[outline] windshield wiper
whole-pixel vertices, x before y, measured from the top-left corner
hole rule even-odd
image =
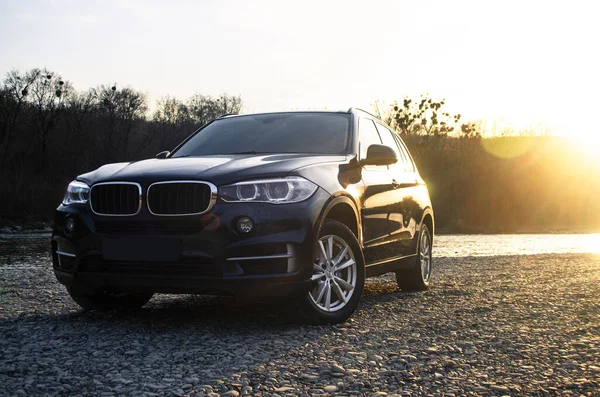
[[[215,153],[209,154],[191,155],[188,154],[184,155],[175,155],[169,158],[178,158],[191,157],[212,156],[220,156],[233,155],[256,154],[293,154],[296,152],[283,152],[285,153],[277,152],[273,152],[253,151],[239,151],[241,152],[223,153]]]
[[[228,154],[232,154],[235,155],[242,154],[274,154],[277,152],[270,152],[252,151],[243,151],[239,152],[233,152]]]

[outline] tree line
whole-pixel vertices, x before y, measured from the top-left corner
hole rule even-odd
[[[422,176],[427,181],[434,208],[438,230],[453,232],[486,233],[567,231],[571,232],[600,231],[600,162],[594,152],[585,148],[586,143],[547,135],[536,135],[527,130],[515,135],[511,129],[499,136],[484,138],[478,122],[463,122],[461,114],[451,114],[444,110],[445,100],[435,100],[425,95],[417,100],[408,98],[384,108],[377,102],[374,107],[380,118],[395,129],[403,138],[415,160]]]
[[[112,83],[81,91],[76,90],[71,83],[56,73],[45,69],[33,69],[23,72],[14,70],[7,73],[0,87],[0,178],[3,186],[0,190],[0,218],[11,220],[52,219],[52,212],[61,198],[67,183],[77,175],[111,162],[128,161],[151,157],[160,151],[172,148],[196,129],[220,115],[240,113],[242,106],[241,96],[224,94],[218,97],[196,94],[185,100],[169,97],[159,98],[150,114],[148,99],[144,93],[133,88]]]
[[[218,97],[196,94],[185,100],[169,97],[159,99],[150,113],[148,99],[142,91],[112,83],[79,92],[57,73],[44,69],[35,69],[24,72],[12,71],[5,76],[0,89],[0,224],[13,222],[50,221],[68,183],[77,175],[111,162],[130,161],[153,157],[158,152],[171,149],[202,125],[223,114],[239,114],[242,108],[242,97],[224,94]],[[435,100],[426,95],[417,99],[405,98],[388,106],[376,102],[373,111],[403,138],[428,184],[435,212],[438,230],[453,232],[580,231],[600,227],[600,161],[582,154],[581,148],[559,138],[527,136],[484,138],[476,123],[464,122],[462,115],[445,111],[445,100]]]

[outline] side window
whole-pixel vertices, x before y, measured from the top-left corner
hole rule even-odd
[[[399,161],[395,164],[390,166],[390,168],[398,168],[402,169],[405,168],[405,164],[406,160],[403,155],[399,149],[397,144],[393,136],[393,132],[383,125],[379,123],[376,123],[377,129],[378,129],[384,145],[388,146],[394,150]]]
[[[414,172],[414,167],[412,161],[404,146],[400,142],[396,134],[388,128],[381,124],[377,123],[377,126],[381,134],[383,140],[383,144],[390,147],[395,151],[398,158],[398,162],[394,165],[389,167],[393,169],[398,169],[402,170],[406,172]]]
[[[410,155],[406,146],[402,140],[397,134],[394,138],[397,142],[399,147],[402,151],[407,160],[406,166],[406,170],[409,172],[414,172],[416,171],[416,167],[412,158]]]
[[[370,145],[375,144],[382,144],[382,142],[378,132],[372,120],[365,118],[361,118],[359,121],[359,129],[360,159],[366,158],[367,154],[367,150]]]

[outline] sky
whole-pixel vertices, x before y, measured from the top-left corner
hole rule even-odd
[[[115,82],[121,86],[129,86],[147,93],[152,103],[166,95],[184,99],[195,93],[214,95],[225,93],[242,96],[246,113],[295,109],[345,109],[353,105],[370,110],[376,100],[389,104],[406,96],[416,98],[425,93],[437,100],[445,97],[448,111],[462,114],[464,120],[485,120],[489,127],[547,130],[555,134],[599,139],[600,129],[596,120],[600,94],[599,6],[591,1],[381,1],[254,1],[202,0],[192,1],[95,0],[77,1],[54,0],[0,0],[0,76],[15,68],[22,71],[43,66],[70,80],[78,91]]]

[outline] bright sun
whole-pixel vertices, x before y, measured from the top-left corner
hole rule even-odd
[[[571,136],[566,138],[572,138],[578,150],[580,150],[582,155],[585,160],[600,166],[600,133],[590,131],[581,133]],[[600,178],[600,175],[597,176]]]
[[[592,131],[586,131],[584,132],[580,132],[572,136],[574,139],[584,144],[588,144],[592,146],[596,146],[600,145],[600,132]]]

